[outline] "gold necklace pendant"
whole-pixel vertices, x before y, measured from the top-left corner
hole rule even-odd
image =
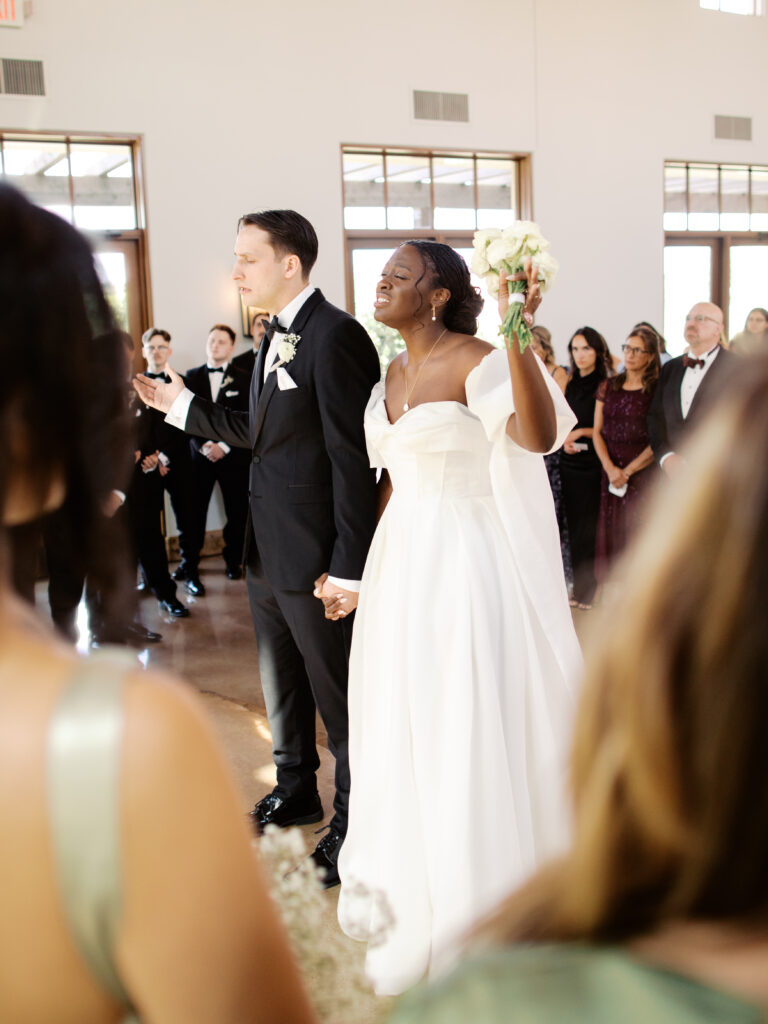
[[[403,365],[403,373],[406,389],[406,400],[403,406],[403,412],[406,412],[410,409],[409,400],[415,389],[422,371],[438,344],[447,331],[445,327],[432,346],[426,358],[419,368],[412,386],[408,390],[408,384],[407,369]]]

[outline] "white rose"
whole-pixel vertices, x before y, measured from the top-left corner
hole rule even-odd
[[[483,277],[490,269],[490,265],[484,253],[476,249],[473,254],[470,265],[470,268],[473,274]]]
[[[492,269],[489,273],[485,275],[484,281],[487,289],[490,296],[495,299],[498,297],[499,289],[499,273]]]
[[[552,285],[556,277],[559,267],[558,261],[546,251],[540,251],[532,257],[532,265],[538,269],[539,275],[540,288],[542,293],[546,292]]]
[[[508,270],[522,264],[520,240],[501,238],[490,243],[487,252],[487,259],[491,266],[497,270],[504,269]]]
[[[475,231],[473,239],[473,244],[476,251],[483,251],[492,241],[501,236],[501,230],[494,228],[489,229],[482,229]]]
[[[285,363],[291,361],[295,355],[295,345],[292,341],[284,340],[278,343],[277,353],[280,360]]]

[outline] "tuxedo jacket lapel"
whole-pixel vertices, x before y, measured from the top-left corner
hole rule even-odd
[[[274,371],[267,374],[266,380],[262,385],[267,346],[265,337],[260,347],[254,372],[256,395],[256,403],[255,418],[252,431],[252,443],[255,445],[262,427],[269,403],[277,388],[277,375]],[[313,312],[324,301],[324,297],[318,288],[303,305],[292,322],[286,333],[301,334],[305,329]],[[300,355],[302,345],[311,340],[302,338],[299,343],[296,357]]]

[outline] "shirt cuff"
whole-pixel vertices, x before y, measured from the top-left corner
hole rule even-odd
[[[225,454],[228,454],[231,450],[229,445],[222,441],[216,442]]]
[[[112,492],[114,494],[120,499],[121,505],[125,503],[126,499],[126,494],[121,490],[115,488]]]
[[[195,396],[193,392],[186,388],[177,396],[165,417],[165,421],[171,425],[184,431],[189,409],[192,401]]]
[[[329,575],[328,578],[328,582],[345,590],[352,592],[359,593],[361,582],[358,580],[352,580],[339,578]]]
[[[659,467],[663,467],[665,461],[671,456],[675,454],[673,451],[668,451],[660,458],[659,463]]]
[[[168,456],[164,452],[160,451],[158,455],[159,462],[165,467],[168,467],[170,464],[170,460]]]

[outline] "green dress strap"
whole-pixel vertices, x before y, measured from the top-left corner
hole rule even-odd
[[[123,725],[123,691],[126,672],[136,668],[136,660],[117,650],[101,652],[81,662],[59,696],[49,728],[47,756],[47,790],[55,870],[66,917],[78,947],[93,975],[127,1010],[131,1002],[115,967],[114,952],[121,910],[120,815],[120,778]]]

